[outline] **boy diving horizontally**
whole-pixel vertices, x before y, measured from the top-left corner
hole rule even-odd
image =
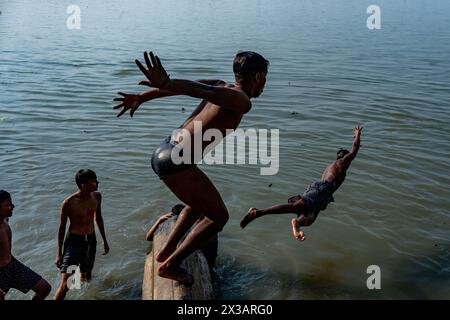
[[[262,216],[272,214],[278,214],[293,213],[297,214],[297,218],[293,218],[291,221],[292,232],[295,238],[301,241],[305,240],[305,233],[299,228],[303,226],[310,226],[316,219],[320,211],[324,211],[330,202],[334,201],[333,194],[341,185],[345,179],[347,171],[351,163],[356,156],[360,147],[360,135],[363,128],[358,126],[354,128],[354,140],[351,151],[340,149],[337,153],[337,159],[326,168],[322,175],[320,181],[315,182],[308,187],[300,197],[300,195],[289,198],[287,204],[282,204],[263,209],[250,208],[246,215],[242,219],[240,223],[241,228],[245,228],[251,221]]]

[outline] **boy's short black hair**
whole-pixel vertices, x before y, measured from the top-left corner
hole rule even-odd
[[[259,54],[255,52],[249,51],[239,51],[236,55],[234,59],[233,66],[233,70],[235,77],[236,82],[241,83],[247,81],[252,77],[258,73],[263,72],[267,73],[269,64],[269,61]]]
[[[10,193],[4,190],[0,190],[0,203],[6,200],[11,199],[11,197]]]
[[[184,208],[186,206],[183,204],[178,204],[174,206],[171,210],[172,213],[178,216]]]
[[[341,159],[342,158],[347,154],[349,153],[349,151],[345,149],[339,149],[337,153],[337,159]]]
[[[88,183],[88,181],[93,179],[97,179],[96,173],[92,170],[88,169],[81,169],[76,173],[75,180],[77,185],[79,189],[81,189],[81,185],[84,184]]]

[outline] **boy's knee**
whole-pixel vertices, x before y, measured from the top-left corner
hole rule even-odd
[[[46,281],[43,289],[43,292],[46,296],[50,294],[52,288],[50,284]]]
[[[198,212],[202,212],[201,213],[205,212],[204,216],[210,220],[214,225],[217,229],[217,232],[220,232],[229,220],[229,214],[227,209],[224,205],[220,207],[212,208],[206,208]],[[208,212],[212,214],[205,214]]]
[[[206,215],[206,216],[213,224],[216,229],[217,233],[218,232],[222,231],[223,228],[229,219],[229,215],[227,210],[225,207],[218,209],[217,208],[213,211],[215,215]]]
[[[304,205],[303,201],[299,200],[292,204],[292,206],[295,212],[298,213],[298,214],[303,212],[304,210]]]
[[[38,290],[35,292],[41,296],[48,296],[51,291],[51,286],[46,280],[42,279],[42,281],[41,279],[39,284],[38,282]]]

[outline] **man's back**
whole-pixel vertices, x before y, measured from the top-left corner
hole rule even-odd
[[[227,129],[236,129],[240,123],[244,114],[232,111],[210,102],[204,99],[189,118],[183,123],[182,128],[186,130],[190,133],[192,143],[192,136],[195,131],[194,122],[200,122],[202,126],[202,134],[209,129],[218,129],[225,137]],[[202,151],[210,144],[218,141],[203,141]],[[221,82],[220,87],[232,88],[235,86]],[[175,137],[176,142],[180,140]],[[234,90],[241,91],[239,89]]]

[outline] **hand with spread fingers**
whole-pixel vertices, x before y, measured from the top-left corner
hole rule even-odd
[[[124,108],[118,113],[117,117],[119,117],[124,114],[127,110],[130,110],[130,116],[133,117],[134,113],[139,107],[142,103],[143,102],[140,94],[128,94],[121,92],[117,93],[123,97],[115,98],[112,100],[116,101],[120,101],[121,103],[113,108],[113,109]]]
[[[152,52],[150,52],[150,60],[147,52],[145,50],[144,54],[144,58],[148,69],[143,66],[140,61],[136,59],[135,62],[139,68],[149,81],[142,81],[138,84],[162,89],[167,83],[170,79],[169,76],[162,65],[160,60],[158,56],[154,56]]]
[[[362,126],[358,126],[354,128],[354,136],[356,137],[360,137],[361,131],[362,133],[363,128]]]

